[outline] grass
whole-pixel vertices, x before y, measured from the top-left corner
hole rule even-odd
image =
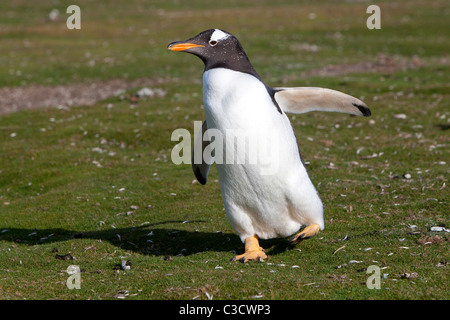
[[[82,30],[65,30],[65,3],[11,1],[0,5],[0,86],[52,85],[115,78],[133,79],[142,77],[166,79],[158,86],[167,92],[166,96],[145,100],[133,105],[115,96],[91,106],[26,110],[0,116],[0,298],[5,299],[114,299],[128,291],[127,299],[250,299],[448,299],[449,233],[429,231],[432,226],[448,225],[449,104],[448,9],[444,1],[379,2],[382,14],[382,30],[371,30],[365,28],[365,2],[308,1],[299,6],[296,1],[222,2],[207,7],[202,0],[183,3],[126,1],[79,2],[82,12]],[[240,264],[229,260],[244,248],[225,217],[215,168],[204,187],[195,182],[189,165],[174,166],[169,157],[175,143],[170,138],[173,129],[185,128],[193,132],[193,121],[204,119],[201,97],[202,63],[191,56],[167,52],[166,44],[216,26],[237,34],[259,73],[271,85],[330,87],[363,98],[374,113],[370,119],[356,118],[338,114],[314,113],[291,117],[308,170],[324,202],[326,229],[316,237],[287,250],[287,239],[261,241],[270,258],[263,263]],[[302,77],[301,73],[329,65],[375,61],[380,53],[399,59],[421,59],[423,67],[381,73],[373,70],[326,77]],[[81,290],[66,289],[67,267],[73,263],[81,267]],[[366,269],[371,265],[381,267],[381,290],[368,290]],[[61,20],[49,23],[45,17],[56,6],[61,13]],[[299,42],[318,45],[318,53],[298,49]],[[116,270],[122,260],[132,260],[130,271]],[[58,260],[55,256],[69,253],[75,260]],[[418,276],[405,279],[406,272]]]

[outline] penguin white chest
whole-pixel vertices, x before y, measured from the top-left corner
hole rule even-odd
[[[203,96],[207,127],[221,134],[223,146],[222,159],[215,158],[224,205],[229,221],[242,240],[254,235],[264,239],[290,235],[298,230],[303,224],[316,223],[323,227],[323,214],[321,201],[305,170],[300,158],[296,139],[288,118],[274,103],[264,84],[252,75],[223,68],[215,68],[205,72],[203,78]],[[230,145],[229,136],[233,137]],[[233,157],[228,156],[233,152]]]
[[[207,125],[208,129],[215,129],[217,133],[222,135],[223,147],[223,154],[221,159],[216,159],[216,164],[225,165],[246,164],[245,168],[248,174],[250,169],[278,169],[280,151],[287,152],[286,156],[299,160],[298,150],[295,137],[288,118],[273,102],[264,84],[252,75],[223,68],[218,68],[204,72],[204,102]],[[236,170],[243,169],[236,166]]]
[[[261,121],[270,116],[269,113],[276,110],[272,105],[271,99],[263,83],[251,75],[244,73],[223,68],[215,68],[204,73],[203,80],[203,96],[206,115],[214,118],[210,119],[218,124],[226,124],[227,126],[235,128],[239,126],[247,127],[253,123],[247,121],[253,119],[258,121],[259,128],[267,123]],[[220,116],[220,120],[215,119]]]

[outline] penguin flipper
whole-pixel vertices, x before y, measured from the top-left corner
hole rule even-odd
[[[314,111],[338,112],[367,117],[371,115],[371,111],[364,102],[354,97],[336,90],[314,87],[301,87],[283,88],[273,88],[274,94],[274,98],[282,110],[287,113],[295,113],[299,114]]]
[[[207,129],[206,121],[204,121],[201,129],[197,133],[194,140],[194,145],[192,155],[192,168],[195,176],[199,182],[203,185],[205,185],[207,181],[208,175],[212,161],[212,159],[208,159],[204,159],[203,152],[206,147],[210,142],[208,141],[204,141],[203,138],[204,134]],[[208,162],[204,161],[208,160]]]

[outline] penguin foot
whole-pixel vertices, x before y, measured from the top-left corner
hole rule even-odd
[[[245,239],[245,253],[240,255],[235,256],[232,260],[233,261],[239,261],[244,263],[250,260],[256,260],[260,261],[267,258],[267,255],[263,252],[263,248],[259,246],[258,238],[256,235]]]
[[[243,254],[235,256],[232,260],[233,261],[239,261],[243,263],[244,263],[250,260],[256,260],[261,261],[267,258],[267,255],[261,250],[257,251],[250,251],[246,252]]]
[[[290,245],[294,245],[298,243],[303,240],[308,239],[318,234],[318,233],[320,229],[319,225],[315,224],[313,224],[306,227],[301,231],[299,232],[289,239],[289,243]]]

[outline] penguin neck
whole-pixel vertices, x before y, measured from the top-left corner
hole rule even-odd
[[[205,64],[204,72],[216,68],[224,68],[249,74],[255,77],[262,82],[264,81],[262,79],[253,67],[244,51],[242,51],[237,55],[233,55],[225,56],[219,60],[215,59],[211,59],[205,60],[202,59]]]

